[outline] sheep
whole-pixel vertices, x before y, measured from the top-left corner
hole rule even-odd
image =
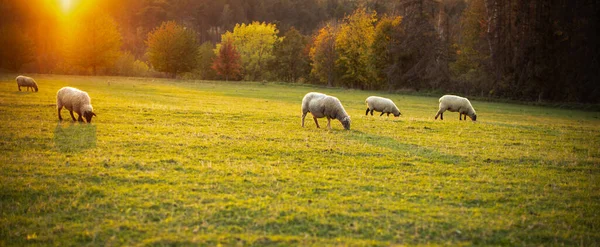
[[[466,116],[468,116],[473,120],[471,121],[476,121],[476,113],[468,99],[463,97],[452,95],[443,95],[439,100],[440,104],[439,105],[439,110],[435,117],[436,120],[439,115],[441,120],[443,120],[443,112],[447,110],[451,112],[459,112],[459,120],[462,120],[462,116],[465,115],[464,119],[466,120]]]
[[[61,111],[64,106],[69,111],[73,121],[83,122],[83,117],[85,117],[87,123],[91,123],[92,117],[97,115],[93,112],[93,108],[91,104],[91,100],[89,96],[86,92],[80,90],[72,87],[64,87],[57,91],[57,107],[59,120],[62,122]],[[73,114],[73,110],[79,115],[76,121]]]
[[[32,92],[35,88],[35,92],[38,92],[38,88],[37,84],[33,78],[21,75],[20,75],[16,77],[16,81],[18,86],[18,90],[21,91],[21,87],[26,87],[28,92],[30,87],[32,88]]]
[[[376,111],[381,112],[380,116],[382,116],[386,112],[388,117],[391,112],[395,117],[397,117],[401,115],[401,114],[399,110],[392,100],[386,98],[375,96],[369,96],[365,101],[367,105],[366,115],[368,115],[370,110],[372,116],[374,111]]]
[[[327,117],[328,122],[327,127],[331,130],[331,124],[330,126],[331,119],[336,119],[340,121],[345,129],[348,130],[350,129],[350,117],[346,112],[340,101],[335,97],[323,94],[322,93],[310,92],[305,95],[302,101],[302,128],[304,125],[305,117],[309,111],[313,116],[313,118],[318,128],[320,128],[317,118]]]

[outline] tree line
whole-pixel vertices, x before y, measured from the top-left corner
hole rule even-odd
[[[598,103],[600,94],[598,79],[597,16],[599,4],[595,1],[541,0],[400,0],[396,1],[366,0],[168,0],[91,1],[88,12],[82,10],[77,22],[71,22],[29,1],[0,0],[0,18],[0,69],[7,71],[49,73],[141,76],[164,76],[197,79],[209,79],[300,82],[361,89],[426,91],[445,92],[486,97],[497,97],[531,101],[558,101]]]

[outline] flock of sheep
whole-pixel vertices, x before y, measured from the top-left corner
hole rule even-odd
[[[345,110],[339,99],[335,97],[320,93],[314,92],[310,92],[305,95],[302,101],[302,127],[304,127],[304,123],[307,113],[311,113],[318,129],[320,127],[317,118],[327,117],[328,122],[326,127],[331,128],[331,119],[338,119],[346,130],[350,129],[350,117]],[[57,91],[57,104],[58,118],[62,121],[61,111],[64,106],[69,111],[73,121],[84,122],[83,117],[89,123],[91,123],[92,117],[96,115],[91,104],[91,99],[87,93],[78,89],[70,87],[64,87]],[[439,100],[439,109],[434,119],[440,117],[442,121],[444,111],[459,112],[459,120],[463,120],[463,114],[465,121],[467,116],[476,121],[476,113],[468,99],[463,97],[452,95],[444,95]],[[380,112],[389,116],[390,113],[397,117],[401,115],[399,109],[391,99],[375,96],[370,96],[365,101],[367,105],[366,115],[375,111]],[[21,87],[31,88],[37,92],[38,88],[37,84],[33,78],[21,75],[16,78],[19,91],[21,91]],[[74,117],[73,112],[78,113],[78,119]]]
[[[350,118],[338,98],[324,94],[315,92],[312,92],[305,95],[302,101],[302,127],[304,127],[305,117],[309,111],[312,115],[317,127],[320,128],[317,118],[321,118],[326,117],[328,121],[327,127],[331,129],[331,119],[336,119],[340,121],[345,129],[350,129]],[[452,95],[444,95],[439,100],[439,109],[435,117],[436,120],[439,116],[443,121],[443,113],[446,111],[455,112],[459,112],[459,120],[463,120],[463,114],[465,120],[468,115],[474,121],[476,121],[476,113],[468,99],[463,97]],[[365,101],[367,105],[366,116],[370,112],[372,116],[374,111],[381,112],[380,116],[386,113],[388,117],[391,112],[396,117],[402,115],[397,107],[391,99],[375,96],[370,96]]]
[[[91,104],[91,99],[87,93],[78,89],[71,87],[64,87],[57,91],[57,104],[58,118],[62,121],[61,111],[63,107],[69,110],[71,116],[74,122],[75,121],[83,122],[84,117],[87,123],[91,123],[92,117],[97,115],[93,112],[93,108]],[[34,79],[30,77],[20,75],[16,77],[16,79],[19,91],[21,91],[21,87],[26,87],[28,92],[30,87],[34,89],[36,93],[38,90],[38,86]],[[73,113],[74,112],[78,114],[78,118],[76,119]]]

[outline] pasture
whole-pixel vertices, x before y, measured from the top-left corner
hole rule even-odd
[[[458,121],[458,113],[445,112],[443,121],[433,119],[437,110],[437,98],[289,84],[239,82],[177,81],[168,79],[32,75],[39,84],[39,93],[19,92],[13,75],[0,75],[0,245],[77,245],[303,245],[511,245],[600,245],[600,113],[478,101],[471,101],[478,114],[478,122]],[[300,127],[300,104],[304,93],[318,91],[339,97],[352,119],[351,130],[345,132],[338,120],[332,120],[332,130],[325,129],[327,119],[318,120],[322,128],[317,129],[309,113],[305,128]],[[58,122],[55,104],[56,90],[68,85],[89,92],[97,116],[91,124],[72,123],[64,108],[62,114],[66,121]],[[387,96],[396,102],[402,114],[399,118],[365,115],[365,98],[371,95]]]

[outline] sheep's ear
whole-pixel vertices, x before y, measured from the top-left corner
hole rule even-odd
[[[93,112],[90,113],[94,116],[98,116]]]

